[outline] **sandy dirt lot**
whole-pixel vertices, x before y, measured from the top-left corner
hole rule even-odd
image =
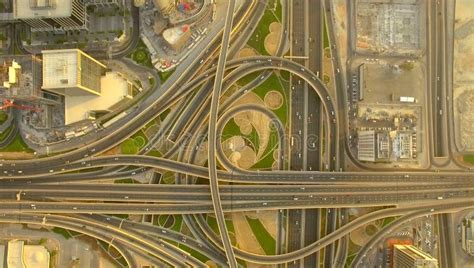
[[[472,138],[474,135],[474,128],[472,122],[474,122],[474,66],[474,34],[474,0],[456,0],[455,21],[454,60],[453,92],[455,129],[456,133],[456,143],[459,150],[473,152],[474,150],[474,142]]]
[[[273,90],[271,91],[269,91],[265,96],[264,101],[266,106],[271,109],[274,110],[278,109],[282,106],[283,102],[283,97],[280,92]]]
[[[265,37],[264,44],[265,49],[269,55],[275,55],[277,50],[281,32],[281,24],[278,22],[272,22],[269,26],[270,33]]]

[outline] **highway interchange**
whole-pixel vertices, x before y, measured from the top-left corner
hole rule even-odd
[[[182,243],[207,256],[221,266],[238,267],[237,259],[262,264],[282,264],[300,260],[327,247],[333,248],[339,240],[338,258],[346,259],[341,242],[349,232],[369,222],[391,216],[407,215],[385,228],[357,255],[353,267],[363,258],[371,246],[394,226],[406,220],[426,215],[453,212],[473,207],[474,189],[473,175],[468,169],[450,170],[404,170],[391,172],[367,170],[355,172],[341,171],[347,150],[345,101],[343,97],[333,98],[314,70],[321,69],[316,62],[300,63],[282,57],[280,51],[274,56],[255,56],[246,58],[232,59],[251,34],[265,7],[265,2],[248,0],[234,13],[234,1],[230,1],[226,18],[215,23],[215,32],[197,46],[196,57],[187,59],[169,80],[153,89],[126,111],[126,116],[105,128],[99,128],[84,137],[53,147],[52,151],[63,152],[53,156],[32,160],[0,162],[0,213],[0,222],[21,223],[34,223],[70,229],[110,243],[122,254],[130,267],[137,267],[129,251],[158,264],[162,262],[174,267],[206,267],[206,265],[166,240]],[[265,210],[366,207],[388,206],[392,207],[367,214],[345,225],[336,226],[335,214],[327,234],[290,251],[272,256],[265,256],[247,252],[231,246],[223,212]],[[296,89],[319,98],[321,107],[311,112],[301,110],[305,120],[309,113],[321,112],[325,120],[320,124],[325,130],[328,149],[325,161],[329,164],[329,170],[319,171],[306,152],[302,151],[304,161],[296,161],[294,170],[283,170],[287,154],[292,162],[299,159],[297,151],[293,151],[283,124],[262,106],[249,105],[233,106],[236,101],[262,82],[274,70],[290,71],[293,79],[301,79],[304,84]],[[271,118],[279,133],[278,171],[243,170],[233,165],[225,156],[219,138],[225,124],[234,114],[246,110],[260,111]],[[162,157],[139,155],[98,156],[103,152],[118,145],[157,116],[171,107],[172,111],[159,132],[144,147],[140,154],[145,154],[162,139],[175,140],[175,146]],[[102,214],[182,214],[195,238],[162,228],[107,216]],[[176,174],[177,184],[128,185],[98,183],[94,181],[110,178],[126,178],[152,169],[165,170]],[[260,76],[219,104],[219,97],[241,78],[258,71]],[[208,167],[194,164],[198,148],[203,145],[205,133],[209,138]],[[220,232],[220,237],[214,234],[202,217],[204,213],[215,214]],[[325,11],[331,45],[335,41],[330,19],[330,0],[321,5]],[[134,38],[123,51],[111,55],[119,58],[136,45],[138,24],[134,23]],[[337,95],[345,89],[344,75],[335,70]],[[335,68],[341,69],[336,47],[331,46]],[[207,178],[210,185],[193,185],[193,178]],[[282,30],[280,50],[288,38],[288,30]],[[323,157],[319,148],[316,164]],[[360,166],[354,158],[348,153],[350,161]],[[331,267],[327,256],[323,266]],[[306,136],[308,126],[301,126]],[[315,54],[321,48],[311,47]],[[283,6],[287,9],[289,1],[285,0]],[[333,252],[328,255],[331,262],[334,257]],[[138,9],[134,9],[134,16],[138,16]],[[298,115],[292,114],[293,120],[298,119]],[[218,169],[218,163],[225,169]]]

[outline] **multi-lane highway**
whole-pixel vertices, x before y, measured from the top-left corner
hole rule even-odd
[[[266,2],[248,0],[234,13],[235,1],[229,1],[226,18],[214,22],[214,27],[193,55],[181,63],[172,77],[161,85],[157,85],[125,111],[126,116],[105,129],[98,128],[93,133],[52,147],[53,152],[74,150],[49,157],[32,160],[0,162],[0,222],[34,223],[71,229],[108,242],[122,254],[130,267],[138,266],[130,252],[146,259],[157,266],[204,267],[203,263],[168,241],[185,245],[205,255],[221,266],[237,267],[236,258],[258,264],[278,264],[287,263],[291,266],[320,267],[318,252],[327,247],[324,266],[343,265],[345,257],[344,243],[339,243],[338,254],[334,255],[334,244],[352,231],[376,219],[407,214],[403,220],[430,214],[447,213],[473,207],[474,188],[473,175],[468,170],[408,171],[391,172],[375,171],[340,172],[347,147],[344,90],[344,79],[335,39],[330,0],[314,4],[304,0],[283,3],[282,32],[276,56],[259,56],[231,59],[243,47],[265,11]],[[279,140],[278,171],[243,170],[235,166],[224,154],[219,136],[227,122],[241,111],[256,111],[269,117],[278,131]],[[276,248],[285,243],[289,252],[268,256],[253,254],[231,246],[223,212],[290,209],[286,243],[280,229]],[[270,110],[261,105],[235,105],[237,101],[265,80],[275,69],[291,73],[291,122],[288,130]],[[175,144],[161,157],[134,155],[98,156],[127,138],[170,107],[172,111],[157,132],[139,152],[146,155],[160,140],[167,139]],[[316,208],[339,208],[386,206],[396,207],[370,213],[336,229],[335,218],[328,214],[328,234],[320,239],[319,216]],[[140,215],[181,214],[194,238],[163,228],[119,219],[99,214],[135,214]],[[160,184],[140,185],[93,183],[97,180],[129,177],[154,170],[175,172],[177,185]],[[334,100],[320,79],[323,50],[322,36],[323,16],[327,16],[337,95]],[[131,51],[138,41],[138,8],[133,8],[133,36],[123,50],[111,56],[119,58]],[[218,101],[238,80],[254,72],[261,72],[255,80],[228,95],[226,100]],[[196,164],[196,154],[206,140],[209,146],[207,167]],[[352,264],[357,265],[388,228],[374,236]],[[320,171],[323,150],[321,144],[323,127],[326,135],[328,171]],[[219,234],[214,234],[201,213],[216,214]],[[434,59],[443,58],[442,35],[435,35],[437,44]],[[442,27],[444,19],[441,7],[433,6],[437,27]],[[443,100],[444,79],[440,78],[432,87]],[[287,39],[291,40],[290,53],[294,60],[282,58]],[[208,179],[209,185],[192,184],[197,178]],[[289,28],[285,25],[288,7],[292,8]],[[284,171],[286,155],[290,155],[290,171]],[[436,64],[435,74],[444,74],[445,68]],[[394,221],[389,228],[397,226],[401,221]],[[285,134],[289,129],[290,139]],[[88,182],[79,184],[73,181]]]

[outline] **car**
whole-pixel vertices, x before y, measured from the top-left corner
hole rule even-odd
[[[129,199],[129,196],[124,196],[125,199]]]
[[[73,207],[73,210],[77,210],[77,207]]]
[[[263,202],[262,205],[265,206],[267,205],[267,202]]]
[[[294,201],[298,201],[298,198],[296,197],[293,198]]]

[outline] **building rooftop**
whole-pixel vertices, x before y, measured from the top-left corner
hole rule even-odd
[[[90,95],[76,96],[66,96],[65,101],[65,123],[66,125],[80,121],[88,118],[88,115],[91,110],[109,110],[110,107],[127,97],[131,97],[130,87],[128,81],[122,77],[118,72],[109,72],[101,78],[101,95],[99,96]]]
[[[12,268],[23,268],[22,255],[24,242],[18,240],[8,241],[8,245],[7,262],[7,267]]]
[[[52,18],[69,17],[72,13],[72,0],[13,0],[13,13],[15,19],[29,19]]]
[[[100,78],[105,72],[106,66],[86,54],[80,50],[76,49],[63,49],[59,50],[48,50],[42,51],[43,57],[43,89],[54,89],[79,88],[80,90],[76,91],[72,90],[64,91],[62,95],[81,95],[84,91],[98,95],[100,94]]]
[[[183,35],[190,30],[188,25],[184,25],[180,26],[176,26],[171,28],[169,28],[163,31],[163,38],[170,44],[174,44],[178,43]]]
[[[77,69],[78,62],[78,58],[77,51],[73,50],[54,50],[49,51],[42,51],[43,55],[43,88],[47,89],[50,88],[59,88],[72,87],[77,85],[78,81],[78,67]]]
[[[41,60],[37,57],[28,55],[26,56],[0,56],[0,96],[5,98],[18,99],[32,99],[41,96]]]
[[[49,268],[49,260],[50,258],[49,253],[45,247],[40,245],[25,245],[23,249],[23,260],[25,264],[26,267],[30,268]]]

